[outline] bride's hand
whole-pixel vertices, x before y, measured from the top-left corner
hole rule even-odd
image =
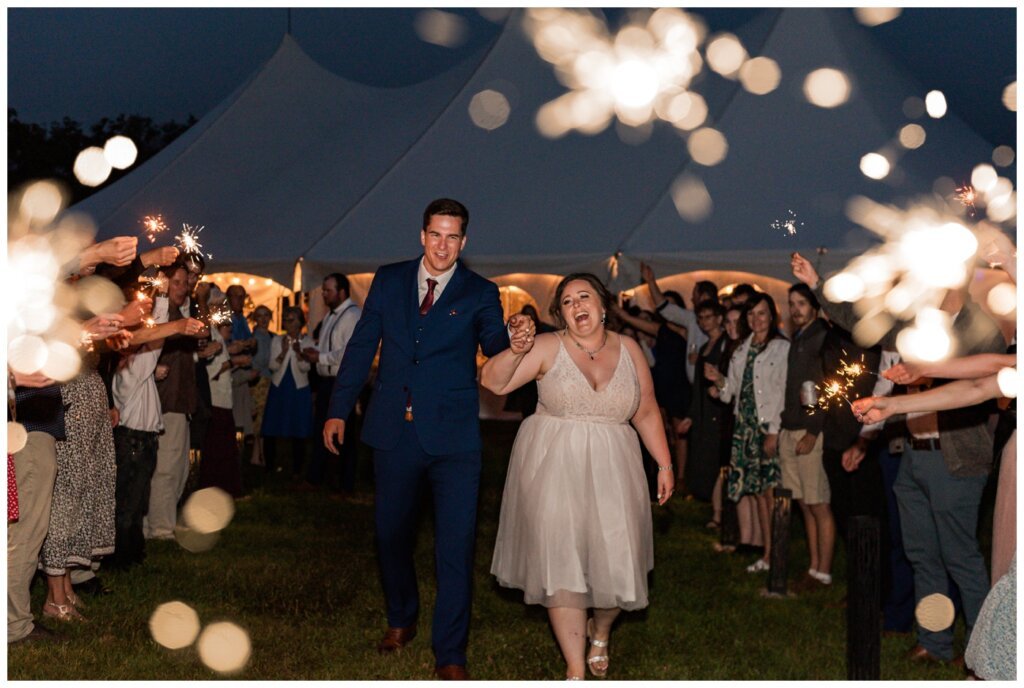
[[[675,481],[674,472],[671,468],[667,470],[658,470],[657,483],[658,488],[657,497],[659,505],[664,505],[672,495],[674,491],[674,485]]]

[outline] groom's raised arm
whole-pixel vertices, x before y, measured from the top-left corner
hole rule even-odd
[[[383,317],[381,310],[381,279],[379,269],[372,282],[360,317],[348,342],[335,379],[328,412],[328,419],[335,419],[347,420],[368,377],[370,368],[382,336]]]
[[[480,346],[484,355],[490,357],[496,355],[509,347],[509,334],[504,319],[498,286],[486,279],[481,301],[481,307],[477,312],[476,327]]]

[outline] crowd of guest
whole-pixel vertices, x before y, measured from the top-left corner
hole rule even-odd
[[[772,511],[777,487],[798,503],[808,542],[806,568],[791,587],[800,594],[830,588],[836,540],[846,541],[854,516],[875,516],[883,528],[883,620],[886,633],[912,634],[916,601],[936,591],[954,599],[970,634],[993,583],[1014,572],[1013,492],[1015,407],[1003,412],[995,444],[987,428],[995,393],[964,408],[909,413],[869,425],[849,402],[819,406],[818,390],[829,373],[855,360],[871,373],[853,379],[849,398],[880,399],[938,388],[949,378],[986,377],[1015,362],[1006,356],[977,364],[951,362],[928,370],[899,360],[893,331],[872,347],[861,346],[850,333],[856,321],[852,306],[825,300],[820,278],[810,263],[794,253],[786,324],[772,296],[754,285],[739,284],[726,291],[709,281],[696,282],[688,302],[680,293],[662,290],[648,265],[641,272],[653,310],[628,302],[612,307],[613,327],[637,340],[648,362],[671,449],[678,492],[709,504],[707,530],[736,532],[714,544],[716,551],[747,556],[746,572],[768,572],[772,565]],[[341,457],[333,457],[317,439],[325,422],[332,384],[361,310],[352,300],[346,275],[330,274],[321,283],[326,315],[311,333],[305,309],[297,305],[282,308],[280,335],[269,329],[275,313],[266,306],[247,308],[248,296],[240,284],[223,291],[203,278],[204,260],[169,247],[138,253],[136,239],[120,237],[91,246],[65,271],[68,283],[94,272],[122,287],[125,305],[116,313],[95,313],[81,324],[90,342],[80,374],[62,385],[40,374],[10,373],[11,415],[28,430],[28,442],[13,458],[18,513],[8,526],[8,643],[44,638],[51,632],[33,623],[28,591],[38,569],[47,580],[43,617],[80,621],[85,606],[79,592],[105,590],[95,574],[98,567],[127,569],[144,561],[147,540],[173,539],[182,525],[179,509],[189,490],[216,486],[239,500],[255,485],[278,479],[301,491],[326,489],[343,499],[355,492],[358,418],[347,424]],[[949,290],[940,307],[951,316],[957,356],[1007,353],[1007,345],[996,323],[973,301],[965,288]],[[982,493],[995,464],[1000,480],[990,579],[976,534]],[[916,661],[954,661],[953,631],[919,631],[907,657]],[[507,406],[529,416],[538,404],[535,382],[510,395]],[[539,333],[553,330],[528,306]],[[143,274],[157,277],[157,287],[141,288]]]

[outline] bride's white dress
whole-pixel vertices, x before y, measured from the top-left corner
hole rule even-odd
[[[536,413],[523,421],[514,444],[506,480],[491,571],[502,586],[523,589],[526,603],[553,607],[638,609],[647,606],[647,574],[653,567],[653,543],[649,494],[637,435],[629,423],[640,402],[639,382],[631,357],[622,344],[614,376],[605,388],[595,392],[561,343],[553,366],[538,383],[539,401]]]

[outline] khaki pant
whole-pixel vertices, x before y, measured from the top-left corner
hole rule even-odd
[[[19,520],[7,525],[8,548],[7,552],[8,644],[30,635],[34,627],[30,601],[30,587],[37,568],[39,552],[48,529],[54,482],[57,470],[55,440],[51,435],[41,432],[30,432],[25,447],[14,456],[20,515]]]
[[[146,538],[168,538],[173,536],[173,530],[177,521],[177,503],[183,493],[189,473],[189,451],[190,447],[189,424],[186,414],[178,413],[164,413],[162,417],[164,425],[164,432],[159,439],[156,467],[151,482],[149,506],[147,515],[144,520],[144,532]]]
[[[792,491],[792,498],[803,501],[807,505],[829,503],[831,496],[830,487],[823,463],[823,434],[818,435],[811,452],[800,456],[796,452],[796,445],[806,434],[806,430],[782,430],[779,439],[779,453],[782,476],[782,486]]]

